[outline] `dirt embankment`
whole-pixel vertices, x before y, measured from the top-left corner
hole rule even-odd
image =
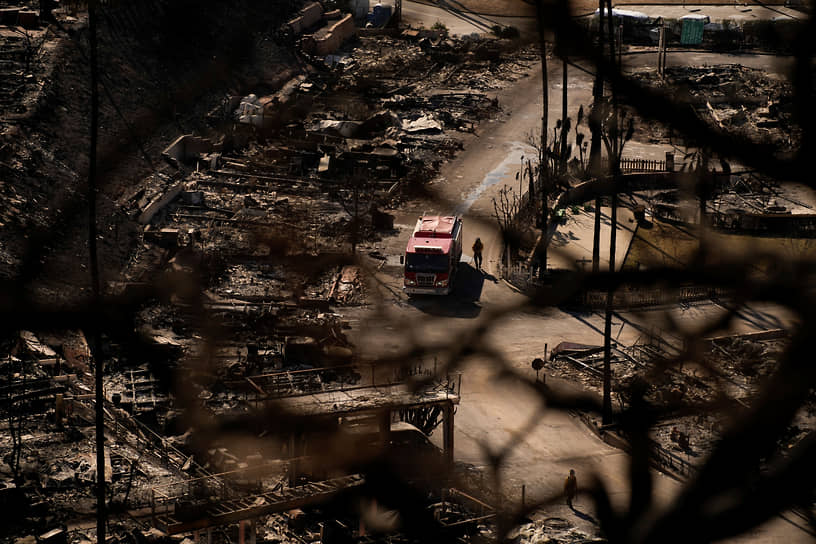
[[[100,187],[99,208],[100,246],[103,274],[115,275],[137,239],[130,224],[117,211],[112,203],[137,179],[157,167],[158,154],[172,136],[194,129],[204,130],[204,114],[229,92],[240,92],[247,86],[257,87],[274,78],[278,66],[292,66],[298,61],[270,40],[280,23],[300,6],[296,0],[275,4],[275,9],[255,0],[195,3],[191,1],[146,0],[103,8],[99,21],[100,107],[98,172]],[[22,279],[30,285],[37,276],[49,287],[36,289],[41,294],[57,293],[69,285],[78,296],[90,282],[83,264],[87,262],[87,207],[85,198],[89,142],[90,98],[87,19],[81,14],[78,19],[60,17],[45,36],[44,52],[24,75],[27,111],[0,111],[0,194],[12,203],[0,219],[0,277]],[[25,250],[34,248],[36,256],[26,259]],[[22,67],[4,64],[17,75]],[[36,264],[25,270],[24,263]]]

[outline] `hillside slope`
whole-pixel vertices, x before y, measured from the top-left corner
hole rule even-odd
[[[275,72],[297,65],[296,57],[270,40],[281,23],[300,7],[301,2],[290,0],[271,5],[257,0],[238,0],[230,3],[157,0],[143,0],[103,8],[99,21],[100,95],[99,199],[100,251],[104,279],[114,276],[138,239],[133,226],[111,204],[136,181],[162,165],[158,162],[160,150],[181,132],[205,128],[203,115],[229,93],[241,93],[246,88],[263,89],[264,80],[273,85]],[[0,277],[12,283],[2,292],[18,294],[31,287],[50,301],[63,299],[69,286],[73,297],[87,290],[87,207],[85,198],[88,161],[90,103],[87,15],[79,14],[77,18],[61,17],[44,33],[32,33],[44,42],[43,52],[27,70],[19,64],[0,64],[0,78],[17,77],[21,99],[0,110],[0,197],[10,204],[0,211]],[[22,39],[9,33],[2,35],[4,50],[24,51]]]

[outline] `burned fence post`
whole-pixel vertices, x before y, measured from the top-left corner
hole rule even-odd
[[[444,457],[447,463],[452,465],[454,458],[454,407],[452,402],[448,401],[443,404],[443,451]]]

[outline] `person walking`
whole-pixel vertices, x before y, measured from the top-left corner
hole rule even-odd
[[[478,236],[472,247],[474,264],[475,262],[477,269],[481,269],[482,263],[482,258],[483,244]]]
[[[564,494],[566,498],[566,502],[569,507],[573,509],[573,501],[577,495],[578,489],[577,484],[577,480],[574,469],[570,469],[569,474],[565,481],[564,486]]]

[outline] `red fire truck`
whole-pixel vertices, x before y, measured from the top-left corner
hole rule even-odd
[[[455,276],[462,253],[462,218],[454,216],[420,216],[411,237],[408,242],[404,259],[404,291],[409,294],[425,294],[446,295],[452,291]]]

